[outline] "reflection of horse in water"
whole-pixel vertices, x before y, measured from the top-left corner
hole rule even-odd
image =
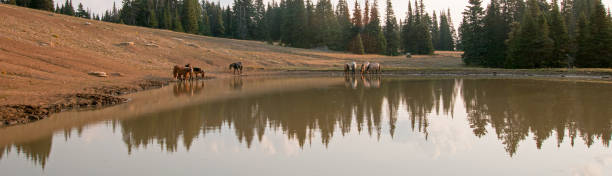
[[[354,76],[345,75],[345,87],[349,88],[349,87],[353,89],[356,89],[358,85],[358,81],[356,80]]]
[[[175,96],[180,96],[184,95],[191,96],[196,95],[202,92],[205,86],[203,81],[197,81],[195,82],[179,82],[175,84],[173,88],[173,92]]]
[[[381,86],[381,79],[382,79],[380,75],[376,76],[368,75],[362,75],[361,78],[361,80],[365,88],[380,88]]]
[[[241,90],[243,86],[243,81],[241,77],[235,77],[231,80],[230,81],[230,88],[234,90]]]

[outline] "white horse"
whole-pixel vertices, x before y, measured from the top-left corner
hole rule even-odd
[[[353,62],[345,64],[344,69],[345,74],[348,74],[349,72],[349,71],[353,73],[351,74],[355,74],[356,72],[357,65],[356,62]]]

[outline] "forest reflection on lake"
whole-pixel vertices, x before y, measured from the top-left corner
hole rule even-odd
[[[612,132],[612,85],[603,83],[517,79],[407,78],[374,77],[325,78],[339,82],[330,86],[288,91],[275,91],[234,97],[120,119],[111,119],[92,125],[69,128],[52,135],[24,143],[0,145],[0,169],[19,175],[42,172],[49,175],[72,173],[69,168],[76,163],[64,156],[89,156],[92,163],[83,167],[90,169],[100,165],[115,166],[100,174],[125,173],[138,174],[153,172],[154,176],[166,173],[183,173],[189,175],[200,173],[231,175],[264,175],[272,170],[280,175],[344,175],[351,174],[362,175],[384,173],[388,175],[420,174],[441,175],[489,175],[501,173],[511,175],[572,175],[611,174],[612,162],[609,145]],[[172,96],[181,97],[195,96],[207,89],[207,83],[178,83],[170,88]],[[226,81],[234,91],[243,91],[250,82],[235,78]],[[130,167],[116,165],[138,166],[152,171],[128,171]],[[481,167],[491,168],[476,174],[469,171]],[[34,163],[17,162],[26,158]],[[106,151],[95,155],[89,151]],[[79,134],[77,138],[71,137],[72,132]],[[191,171],[180,171],[176,168],[186,168]],[[411,167],[410,171],[400,169],[407,166]],[[47,169],[35,170],[36,165]],[[350,171],[337,168],[350,167]],[[113,153],[110,158],[103,153]],[[55,139],[62,134],[64,139]],[[117,164],[104,163],[109,160]],[[91,170],[77,172],[84,174]],[[307,167],[319,168],[314,171]]]

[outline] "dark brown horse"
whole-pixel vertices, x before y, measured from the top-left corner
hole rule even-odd
[[[229,65],[229,69],[232,70],[233,70],[233,74],[236,74],[237,71],[239,76],[240,75],[242,74],[243,66],[241,62],[235,62],[237,63],[233,63]]]
[[[204,79],[205,77],[205,71],[203,69],[196,67],[193,68],[193,72],[195,75],[196,80],[198,77],[198,75],[201,75],[201,78]]]

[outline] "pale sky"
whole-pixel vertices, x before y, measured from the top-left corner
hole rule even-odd
[[[439,11],[443,9],[451,9],[452,17],[453,22],[455,23],[455,27],[458,27],[462,17],[461,13],[465,8],[468,4],[468,0],[424,0],[427,10],[431,14],[432,11]],[[117,3],[118,9],[121,5],[121,0],[72,0],[76,7],[81,1],[85,7],[91,9],[94,13],[98,13],[100,14],[106,10],[112,8],[112,3],[113,1]],[[405,18],[409,0],[396,0],[392,0],[396,16],[401,19]],[[383,16],[386,9],[386,0],[378,0],[380,11],[381,17]],[[225,6],[232,3],[234,0],[211,0],[209,1],[220,2]],[[612,5],[612,0],[602,0],[605,5],[609,7],[611,3]],[[347,0],[351,9],[352,9],[356,0],[351,0]],[[483,7],[486,8],[486,4],[491,0],[483,0]],[[363,2],[364,4],[365,0],[358,0],[362,8],[364,7]],[[56,3],[64,3],[66,0],[55,0]],[[335,5],[338,0],[331,0]],[[273,1],[271,0],[264,0],[264,2]],[[315,2],[318,0],[313,0],[311,1]],[[369,1],[373,3],[373,0]],[[410,0],[412,2],[415,0]],[[275,0],[278,2],[279,0]]]

